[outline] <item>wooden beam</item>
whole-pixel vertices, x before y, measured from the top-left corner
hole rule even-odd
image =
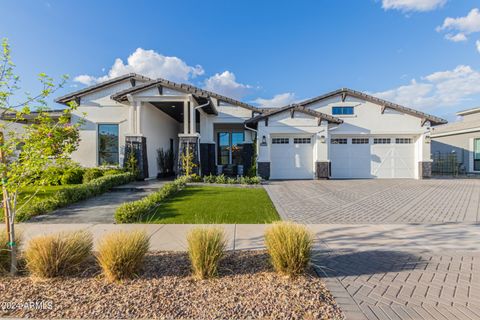
[[[343,102],[345,102],[347,95],[346,91],[345,93],[344,91],[341,96],[342,103]]]
[[[159,95],[163,95],[163,86],[159,86],[157,87]]]
[[[319,119],[317,121],[317,125],[320,126],[322,121],[322,118],[320,117],[316,118]]]
[[[265,126],[268,126],[268,119],[270,118],[266,117],[265,120]]]
[[[381,114],[385,114],[384,113],[387,107],[386,105],[382,105],[381,110]]]
[[[293,108],[291,109],[290,110],[290,114],[291,118],[295,118],[294,117],[295,110]]]
[[[131,78],[130,81],[132,87],[135,87],[136,83],[136,80],[133,78]]]
[[[428,120],[429,119],[423,118],[421,121],[421,127],[423,127]]]

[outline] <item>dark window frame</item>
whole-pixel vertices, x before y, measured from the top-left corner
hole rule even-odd
[[[354,115],[354,107],[352,106],[333,106],[332,109],[332,115]]]
[[[245,131],[226,130],[222,130],[217,132],[217,158],[216,156],[217,165],[224,165],[241,164],[241,154],[242,146],[238,144],[233,144],[233,140],[234,140],[233,136],[236,134],[242,134],[242,144],[245,140]],[[228,144],[227,148],[228,154],[228,160],[226,164],[221,161],[222,155],[222,147],[225,147],[225,145],[221,145],[220,140],[221,142],[220,135],[223,134],[228,134]],[[240,152],[240,161],[235,161],[235,157],[234,153],[235,153],[234,147],[238,147],[238,151]]]
[[[98,123],[97,126],[97,161],[99,166],[104,165],[113,165],[118,166],[120,163],[120,129],[118,123]],[[116,151],[101,151],[102,144],[101,141],[101,136],[102,126],[111,126],[116,127]],[[104,155],[115,155],[115,160],[112,162],[105,162],[102,157],[102,153]]]

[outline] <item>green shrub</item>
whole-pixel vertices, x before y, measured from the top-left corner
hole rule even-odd
[[[226,184],[227,182],[227,177],[223,174],[216,176],[215,183],[220,184]]]
[[[145,232],[137,231],[131,232],[119,231],[108,234],[104,237],[100,243],[96,257],[106,279],[111,282],[132,278],[137,274],[143,262],[145,256],[149,249],[149,237]]]
[[[61,184],[61,179],[64,173],[65,169],[61,167],[57,166],[51,166],[47,168],[42,172],[40,179],[36,180],[36,184],[38,185],[51,186],[57,186]]]
[[[217,274],[219,262],[224,255],[226,245],[225,234],[222,229],[215,227],[198,227],[191,230],[187,237],[188,251],[194,277],[198,279],[205,279],[214,277]]]
[[[85,170],[83,177],[83,183],[87,183],[95,179],[102,177],[104,173],[104,170],[97,168],[89,168]]]
[[[10,268],[10,254],[11,250],[9,248],[8,244],[9,242],[8,235],[5,228],[0,229],[0,274],[3,273],[7,273]],[[22,238],[21,234],[22,233],[17,230],[16,229],[15,237],[15,241],[17,249],[18,250],[21,246],[22,242]]]
[[[216,176],[212,174],[207,175],[209,176],[204,176],[203,178],[203,182],[206,183],[215,183],[216,181]]]
[[[85,172],[85,169],[78,167],[74,167],[76,168],[71,168],[63,172],[62,176],[61,177],[61,185],[81,184],[83,181],[83,176]]]
[[[50,235],[40,236],[30,240],[25,252],[26,265],[27,269],[33,276],[41,278],[50,278],[70,274],[78,270],[81,265],[91,254],[93,244],[92,235],[85,231],[79,231],[68,233],[61,233]]]
[[[237,184],[238,182],[239,181],[235,178],[229,177],[226,179],[226,183],[229,184]]]
[[[265,235],[265,243],[273,266],[278,273],[292,277],[298,275],[303,274],[310,260],[313,237],[305,226],[291,222],[284,221],[275,223],[266,230]]]
[[[103,176],[108,176],[120,174],[125,173],[126,171],[120,168],[112,168],[110,169],[105,169],[103,172]]]
[[[56,209],[103,193],[116,186],[128,183],[133,180],[133,175],[129,173],[123,173],[123,174],[101,177],[84,184],[71,187],[59,190],[52,196],[45,199],[36,199],[18,211],[16,217],[17,221],[25,221],[34,216],[47,213]]]
[[[148,215],[153,214],[159,203],[184,188],[188,181],[188,177],[181,177],[170,183],[165,184],[161,189],[139,200],[122,204],[122,205],[117,208],[114,216],[117,223],[132,223],[137,222]]]

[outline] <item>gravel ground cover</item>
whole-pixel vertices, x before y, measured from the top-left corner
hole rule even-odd
[[[93,261],[77,276],[44,281],[34,280],[27,276],[20,276],[15,278],[5,277],[0,278],[0,316],[50,318],[120,318],[245,319],[271,318],[278,319],[343,319],[343,315],[323,283],[312,270],[309,274],[295,279],[290,279],[277,275],[270,267],[266,253],[261,251],[238,251],[234,254],[230,253],[222,260],[218,278],[212,280],[196,281],[190,275],[188,258],[185,253],[153,252],[148,255],[143,272],[135,279],[113,284],[107,283]],[[20,305],[12,306],[12,302]]]

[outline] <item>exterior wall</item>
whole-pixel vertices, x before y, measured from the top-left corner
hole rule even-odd
[[[72,159],[83,166],[90,167],[98,166],[98,124],[119,124],[119,143],[120,165],[123,165],[123,153],[125,145],[125,136],[129,134],[129,112],[130,106],[126,104],[121,104],[110,99],[110,95],[120,91],[131,87],[130,81],[125,81],[96,92],[94,92],[83,97],[78,108],[72,115],[72,122],[75,123],[83,118],[85,112],[85,122],[80,129],[80,143],[77,151],[72,154]]]
[[[456,152],[458,162],[462,164],[466,171],[467,172],[473,172],[473,143],[474,139],[480,139],[480,129],[479,131],[461,134],[457,134],[440,136],[436,136],[432,137],[432,154],[439,153],[449,153]]]
[[[149,177],[156,177],[158,172],[157,159],[157,149],[162,148],[167,151],[170,147],[170,139],[174,139],[174,146],[177,146],[178,134],[178,122],[173,119],[149,103],[144,103],[142,107],[141,118],[141,124],[140,132],[142,136],[146,137],[148,164]]]

